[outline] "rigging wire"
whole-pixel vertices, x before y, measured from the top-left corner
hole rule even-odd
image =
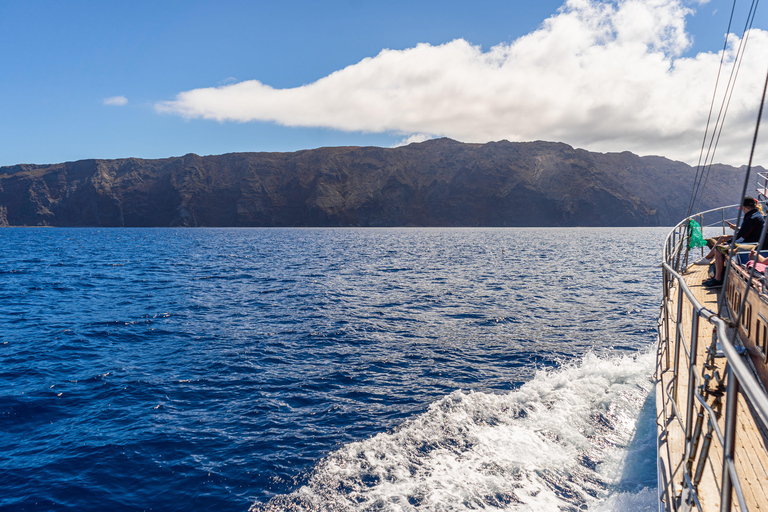
[[[703,174],[702,157],[703,155],[715,102],[718,87],[725,57],[729,37],[736,5],[736,0],[733,0],[732,8],[727,29],[725,35],[725,39],[715,84],[702,143],[702,145],[696,169],[696,174],[694,178],[694,185],[692,188],[688,209],[686,216],[690,216],[692,213],[693,206],[701,181],[701,177]]]
[[[707,169],[703,184],[700,189],[700,192],[696,209],[700,208],[704,190],[706,186],[714,161],[715,154],[724,126],[725,119],[734,91],[737,77],[741,66],[756,12],[760,0],[753,0],[747,17],[747,21],[734,59],[734,63],[728,83],[726,87],[726,92],[712,134],[704,165]]]
[[[761,122],[766,96],[768,89],[768,74],[766,74],[766,78],[758,112],[757,121],[755,129],[747,168],[740,203],[743,204],[750,177],[754,154],[757,143],[759,129]],[[735,325],[739,324],[746,302],[747,298],[757,266],[757,256],[754,263],[743,299],[738,311]],[[766,230],[768,230],[768,223],[764,223],[763,229],[756,249],[757,254],[762,247],[766,237]],[[723,283],[724,287],[727,282],[732,259],[730,256],[727,260],[727,267],[725,271]],[[721,293],[718,302],[718,312],[722,312],[725,293]],[[735,236],[731,239],[730,251],[733,251],[735,247]],[[740,210],[739,217],[741,217],[742,210]]]

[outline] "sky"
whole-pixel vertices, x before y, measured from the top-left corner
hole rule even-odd
[[[696,165],[709,142],[704,136],[732,5],[732,0],[631,0],[355,1],[351,0],[205,1],[0,0],[0,166],[28,163],[43,164],[94,158],[161,158],[194,153],[202,155],[257,151],[293,151],[328,146],[396,146],[442,136],[466,142],[549,140],[599,152],[631,151],[641,155],[660,155]],[[750,32],[743,36],[750,2],[738,0],[717,96],[721,98],[742,40],[748,41],[713,161],[737,165],[747,164],[768,64],[768,6],[759,6]],[[754,162],[768,166],[768,142],[760,142]],[[721,102],[718,98],[711,120],[716,120]]]

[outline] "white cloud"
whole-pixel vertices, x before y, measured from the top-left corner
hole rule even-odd
[[[127,98],[123,96],[115,96],[113,97],[106,98],[102,101],[104,105],[115,106],[125,106],[128,102]]]
[[[197,89],[179,93],[175,100],[158,103],[155,110],[188,117],[240,122],[263,121],[298,127],[324,127],[348,131],[445,135],[468,143],[495,140],[554,140],[597,151],[632,151],[642,154],[659,154],[693,163],[697,162],[720,56],[714,53],[701,53],[693,57],[680,57],[690,45],[684,18],[691,12],[678,0],[623,0],[608,3],[595,0],[570,0],[537,30],[508,44],[498,45],[485,52],[461,38],[438,46],[423,44],[404,50],[386,50],[311,83],[296,88],[276,89],[255,80],[213,88]],[[754,29],[749,36],[749,45],[715,160],[739,164],[746,162],[765,71],[762,56],[768,54],[768,32]],[[726,63],[732,62],[739,41],[734,37],[726,56]],[[760,161],[768,163],[768,148],[760,154]]]
[[[404,138],[392,146],[397,147],[409,145],[409,144],[423,142],[434,138],[434,136],[428,134],[420,133],[416,133]]]

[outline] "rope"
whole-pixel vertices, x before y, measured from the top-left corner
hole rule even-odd
[[[703,190],[706,185],[714,160],[716,150],[724,127],[725,119],[734,91],[737,77],[743,60],[743,56],[745,51],[756,12],[757,5],[759,4],[759,0],[753,0],[750,9],[734,63],[734,64],[728,84],[730,91],[724,99],[724,106],[721,106],[722,120],[715,129],[717,136],[712,147],[712,141],[710,141],[711,155],[709,149],[704,164],[709,158],[709,163],[707,167],[707,171],[699,201],[696,209],[700,208]],[[713,130],[713,139],[716,136]],[[727,86],[726,91],[729,91]]]
[[[735,88],[735,84],[749,37],[749,31],[752,27],[759,0],[752,0],[747,18],[726,87],[725,92],[712,133],[703,166],[701,162],[701,155],[705,146],[711,120],[712,106],[711,108],[698,165],[688,213],[689,216],[693,210],[693,206],[698,195],[698,200],[696,209],[700,209],[702,197],[713,165],[716,149],[720,139],[729,105]],[[721,70],[718,69],[718,78],[713,95],[712,105],[716,96]],[[721,57],[721,68],[724,58],[728,38],[727,33],[723,53]],[[734,0],[729,27],[729,33],[735,6],[735,0]],[[706,167],[706,174],[703,172]]]
[[[701,164],[710,124],[718,87],[722,70],[732,23],[736,5],[736,0],[733,0],[732,9],[729,20],[728,27],[726,31],[723,49],[721,53],[721,57],[716,80],[709,111],[698,162],[696,169],[696,174],[694,180],[694,187],[692,187],[692,191],[686,216],[691,216],[694,202],[697,195],[703,173],[703,168]]]
[[[745,178],[740,204],[743,204],[750,177],[753,159],[758,137],[759,129],[762,117],[765,100],[768,89],[768,74],[766,74],[766,78],[759,108],[757,120]],[[752,280],[756,270],[757,257],[750,273],[750,278],[747,283],[745,292],[736,319],[736,326],[740,321],[748,295],[752,285]],[[768,222],[764,222],[764,224],[759,241],[758,240],[757,253],[761,249],[766,237],[766,233],[768,230]],[[728,274],[730,269],[732,258],[729,256],[723,279],[723,284],[724,290],[727,284]],[[726,293],[721,293],[718,302],[718,312],[722,312],[722,307]],[[735,247],[736,236],[731,239],[729,254]],[[743,210],[739,210],[739,221]]]

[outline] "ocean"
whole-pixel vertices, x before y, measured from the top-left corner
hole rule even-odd
[[[657,510],[653,386],[655,330],[660,297],[658,256],[666,228],[110,229],[4,228],[0,238],[0,510],[313,511],[611,510],[636,512]]]

